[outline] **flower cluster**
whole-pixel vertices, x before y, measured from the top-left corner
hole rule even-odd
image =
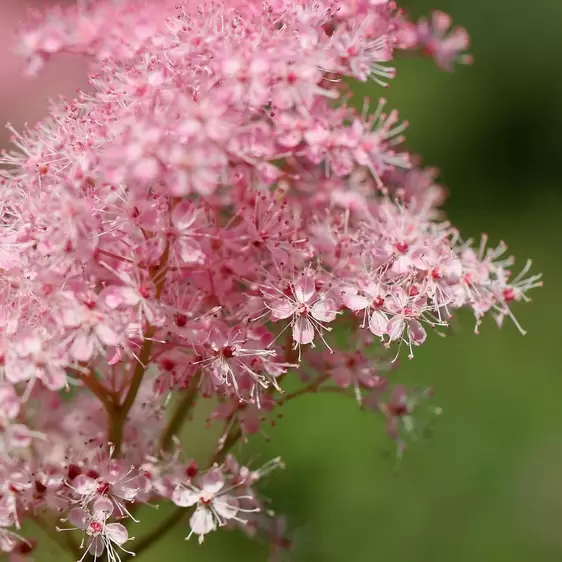
[[[242,529],[251,536],[268,539],[273,555],[291,543],[284,535],[284,521],[265,508],[255,485],[281,462],[278,458],[257,470],[239,464],[229,452],[239,442],[273,421],[286,402],[306,392],[326,391],[347,394],[386,419],[388,432],[402,451],[413,429],[419,403],[429,394],[392,382],[400,353],[411,358],[432,331],[444,335],[457,309],[472,309],[477,329],[486,313],[502,323],[515,301],[528,300],[527,290],[540,285],[539,276],[527,276],[530,264],[514,277],[504,244],[488,249],[485,236],[476,248],[441,217],[444,189],[435,183],[435,171],[418,167],[419,159],[400,148],[406,124],[381,100],[371,112],[348,105],[347,78],[386,86],[395,73],[391,63],[397,51],[419,50],[432,55],[442,68],[466,61],[467,35],[440,12],[415,24],[391,0],[218,0],[203,2],[101,0],[47,13],[22,29],[20,51],[34,74],[51,56],[65,52],[88,57],[92,91],[53,105],[49,118],[21,133],[12,130],[15,149],[1,155],[0,186],[0,545],[15,556],[32,550],[33,543],[17,534],[24,517],[83,535],[76,543],[71,533],[54,534],[78,556],[120,561],[140,552],[175,522],[188,519],[187,539],[195,534],[200,540],[219,527]],[[181,428],[202,399],[210,400],[210,428],[221,428],[208,462],[199,469],[181,443]],[[151,534],[129,545],[129,527],[138,505],[170,500],[178,509]],[[285,378],[296,378],[301,388],[284,393]]]

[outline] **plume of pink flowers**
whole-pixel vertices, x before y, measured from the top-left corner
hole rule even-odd
[[[277,458],[260,468],[242,465],[230,454],[234,447],[275,420],[286,402],[308,392],[339,392],[385,418],[388,432],[402,453],[425,414],[440,413],[426,402],[430,390],[407,388],[395,381],[399,356],[409,357],[435,333],[445,336],[457,309],[472,309],[477,331],[485,314],[517,323],[511,307],[541,283],[538,275],[528,275],[530,263],[514,276],[504,243],[489,248],[485,236],[475,247],[441,216],[444,189],[435,182],[435,171],[418,167],[419,159],[402,148],[405,123],[382,100],[371,109],[350,106],[349,79],[387,85],[395,73],[391,62],[399,50],[429,52],[442,68],[466,61],[467,34],[439,12],[420,22],[411,22],[392,0],[217,0],[204,2],[91,0],[37,17],[22,29],[18,49],[32,75],[59,52],[85,56],[90,66],[90,82],[95,92],[57,103],[38,126],[11,134],[15,148],[0,157],[0,547],[17,561],[32,551],[36,543],[20,534],[24,519],[36,520],[77,557],[123,561],[141,552],[178,522],[201,542],[216,529],[238,529],[270,544],[272,559],[291,544],[283,520],[266,507],[258,491],[263,480],[283,463]],[[204,399],[210,403],[209,459],[195,461],[181,439],[182,429]],[[177,508],[147,534],[130,543],[138,505],[172,501]]]

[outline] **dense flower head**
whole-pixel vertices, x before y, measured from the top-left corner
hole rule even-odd
[[[19,49],[33,75],[57,52],[84,55],[90,66],[92,91],[52,105],[49,118],[22,133],[12,130],[15,149],[0,158],[0,310],[0,538],[3,551],[15,551],[24,543],[17,533],[22,517],[55,514],[83,537],[74,546],[79,555],[121,560],[137,552],[122,521],[134,520],[135,505],[167,499],[190,515],[188,535],[202,539],[219,527],[244,529],[249,536],[269,536],[273,553],[291,541],[280,538],[285,522],[264,508],[255,485],[281,463],[278,458],[259,470],[244,467],[227,453],[237,442],[274,424],[284,403],[306,392],[330,391],[346,394],[386,419],[388,432],[402,452],[421,400],[430,394],[392,382],[400,355],[409,357],[436,332],[444,336],[457,309],[472,309],[478,328],[487,313],[501,325],[507,316],[518,325],[511,307],[541,282],[528,274],[530,263],[515,276],[504,244],[488,248],[486,236],[476,248],[445,220],[440,208],[446,194],[433,169],[425,169],[403,146],[406,124],[383,98],[372,108],[354,109],[344,78],[387,86],[395,73],[392,62],[398,51],[421,50],[448,69],[454,61],[467,62],[468,36],[440,12],[415,23],[391,0],[300,0],[179,2],[168,0],[135,2],[106,0],[53,10],[23,28]],[[222,429],[209,463],[199,468],[180,442],[181,428],[199,398],[214,401],[208,424]],[[300,380],[301,390],[283,392],[286,376]]]

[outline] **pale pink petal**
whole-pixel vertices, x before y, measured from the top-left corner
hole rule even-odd
[[[98,485],[96,480],[89,477],[81,474],[76,477],[72,482],[72,486],[76,491],[80,495],[88,496],[96,491]]]
[[[92,554],[95,558],[99,558],[102,555],[105,548],[104,542],[101,535],[93,538],[88,548],[88,552]]]
[[[388,320],[385,314],[380,311],[375,310],[369,319],[369,328],[372,333],[377,336],[381,337],[385,334],[387,330]]]
[[[197,212],[192,203],[184,200],[175,206],[171,217],[173,226],[180,231],[186,231],[194,225],[197,217]]]
[[[76,306],[72,306],[71,301],[68,305],[62,307],[61,315],[61,319],[63,323],[66,327],[75,328],[80,326],[83,321],[84,316],[81,310]]]
[[[413,266],[412,260],[409,256],[401,255],[395,259],[390,269],[394,274],[399,275],[404,275],[409,273]]]
[[[117,484],[113,486],[114,494],[128,501],[133,501],[139,492],[138,481],[138,477],[133,480],[121,484]]]
[[[125,287],[120,289],[121,295],[121,303],[127,306],[135,306],[141,301],[141,297],[139,293],[135,290],[129,287]]]
[[[172,494],[171,499],[174,503],[180,507],[189,507],[194,505],[198,502],[199,494],[189,489],[181,487],[176,487]]]
[[[94,503],[92,508],[92,512],[95,518],[106,519],[110,517],[113,512],[114,508],[112,501],[104,497],[99,497]]]
[[[80,361],[86,362],[90,360],[94,353],[94,343],[93,339],[89,333],[81,332],[76,335],[76,336],[71,346],[70,351],[72,356],[75,360]]]
[[[403,288],[399,287],[393,289],[391,293],[391,302],[400,310],[404,308],[408,305],[409,299],[406,293]]]
[[[403,333],[405,325],[405,321],[404,317],[400,316],[394,316],[388,323],[386,330],[387,335],[389,336],[392,341],[400,339]]]
[[[231,519],[237,515],[239,509],[234,498],[223,496],[224,497],[215,498],[212,503],[213,507],[219,515],[225,519]]]
[[[348,308],[353,311],[362,310],[366,308],[370,305],[370,300],[367,298],[351,292],[345,291],[342,296],[343,304]]]
[[[68,520],[71,524],[80,529],[85,529],[89,525],[90,517],[87,511],[81,508],[74,508],[70,510],[68,516]]]
[[[199,542],[203,543],[204,535],[216,530],[216,522],[211,512],[203,506],[197,508],[191,517],[189,522],[192,533],[193,533],[199,536]]]
[[[410,339],[412,343],[416,345],[420,345],[424,343],[426,339],[427,334],[421,323],[417,320],[408,320],[408,334]]]
[[[293,339],[296,343],[304,345],[312,342],[314,338],[314,328],[312,324],[309,319],[305,317],[300,317],[295,323],[293,327]]]
[[[21,260],[18,256],[18,252],[10,252],[0,247],[0,269],[1,269],[6,271],[16,267],[21,264]]]
[[[52,365],[46,367],[42,371],[38,371],[37,375],[42,381],[49,390],[59,390],[67,386],[67,376],[65,370],[58,365]]]
[[[197,173],[192,176],[192,181],[194,189],[201,195],[206,196],[210,195],[217,189],[218,178],[216,172],[209,168],[198,168]]]
[[[128,539],[128,532],[125,526],[119,523],[110,523],[105,526],[105,531],[108,538],[113,542],[119,545],[124,544]]]
[[[120,343],[121,339],[117,331],[114,330],[109,324],[103,323],[98,323],[95,328],[95,332],[100,341],[105,345],[110,346],[116,345]]]
[[[105,302],[109,308],[114,309],[120,307],[123,301],[121,290],[116,287],[110,287],[104,291],[104,298]]]
[[[143,181],[153,181],[157,176],[160,170],[160,165],[157,159],[151,156],[146,156],[139,160],[135,165],[133,169],[133,172],[136,178]]]
[[[315,285],[314,280],[310,277],[306,275],[300,275],[294,285],[294,291],[296,298],[299,303],[307,303],[311,299],[315,292]]]
[[[141,298],[139,294],[131,288],[127,287],[110,287],[104,291],[104,298],[105,302],[109,308],[114,309],[124,305],[127,306],[135,306],[140,302]]]
[[[225,480],[223,475],[220,470],[214,469],[210,469],[204,476],[202,480],[202,489],[205,494],[215,495],[223,488],[225,484]]]
[[[22,335],[17,343],[17,351],[18,355],[22,356],[26,356],[32,354],[36,354],[41,352],[43,347],[43,342],[39,337],[31,335],[23,334]]]
[[[192,238],[185,237],[181,237],[177,242],[180,256],[183,261],[188,264],[201,263],[205,261],[205,255],[202,251],[200,246],[198,242]]]
[[[449,282],[452,283],[457,282],[461,278],[463,271],[462,262],[457,258],[449,258],[443,265],[443,269],[444,275]]]
[[[332,322],[337,316],[337,308],[334,301],[331,299],[327,298],[318,301],[312,306],[311,311],[312,316],[317,320],[321,322]]]
[[[294,314],[297,308],[296,304],[287,299],[281,299],[274,301],[271,305],[271,311],[274,318],[279,320],[288,318]]]

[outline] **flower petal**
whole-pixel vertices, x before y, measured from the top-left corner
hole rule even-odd
[[[225,519],[231,519],[237,515],[239,508],[234,498],[227,496],[223,496],[213,499],[212,505],[215,510],[219,515]]]
[[[189,522],[192,532],[193,533],[199,536],[199,543],[203,542],[204,535],[216,530],[216,522],[211,512],[207,508],[200,506],[195,511],[191,517]]]
[[[201,247],[195,239],[184,236],[178,240],[178,248],[181,259],[187,264],[203,263],[205,260],[205,254],[202,252]]]
[[[76,492],[80,495],[89,495],[95,492],[97,488],[97,481],[85,475],[80,474],[73,480],[72,485]]]
[[[310,320],[305,317],[300,317],[295,323],[293,327],[293,340],[298,344],[306,345],[312,342],[314,338],[314,328]]]
[[[386,332],[389,336],[391,341],[400,339],[403,333],[405,325],[405,320],[403,316],[396,315],[388,323],[386,328]]]
[[[202,480],[202,491],[207,495],[215,495],[224,487],[225,481],[224,477],[220,470],[214,469],[210,469],[204,476]]]
[[[417,320],[413,319],[408,321],[408,335],[411,342],[415,345],[420,345],[424,343],[426,339],[427,334],[421,323]]]
[[[294,291],[296,298],[299,303],[307,303],[311,299],[314,294],[315,290],[315,286],[314,281],[311,277],[304,275],[300,275],[294,285]]]
[[[392,290],[391,295],[391,302],[387,303],[390,305],[394,305],[393,307],[396,311],[403,310],[408,304],[409,300],[408,296],[405,291],[402,287],[397,287]]]
[[[88,547],[88,552],[96,558],[100,557],[103,553],[105,547],[103,539],[101,535],[97,535],[99,536],[94,537],[90,543]]]
[[[312,316],[317,320],[321,322],[331,322],[336,319],[337,313],[337,308],[334,301],[328,298],[326,298],[318,301],[312,306],[311,311]]]
[[[68,520],[75,526],[80,529],[86,529],[89,523],[90,517],[87,511],[81,508],[74,508],[70,510],[68,516]]]
[[[108,324],[104,323],[98,323],[95,328],[95,332],[100,341],[105,345],[111,346],[116,345],[120,343],[120,337],[116,331]]]
[[[187,488],[179,486],[174,489],[172,494],[171,499],[173,503],[180,507],[188,507],[192,506],[196,504],[198,500],[199,494]]]
[[[378,337],[382,337],[386,332],[388,324],[388,319],[385,314],[379,311],[375,310],[369,319],[369,328],[372,333]]]
[[[370,303],[369,299],[363,296],[357,294],[350,291],[345,291],[342,295],[342,299],[345,306],[351,310],[355,311],[362,310],[368,307]]]
[[[72,344],[70,351],[73,358],[77,361],[82,362],[88,362],[94,353],[94,342],[92,337],[87,333],[83,332],[79,332],[75,338]]]
[[[110,517],[113,512],[114,508],[112,501],[105,497],[99,497],[94,503],[92,509],[93,514],[95,518],[106,519]]]
[[[278,320],[285,319],[291,316],[295,313],[297,306],[288,299],[278,299],[271,304],[271,311],[274,318]]]
[[[119,523],[108,523],[105,527],[106,536],[113,542],[119,545],[121,545],[128,541],[128,531],[125,526]]]
[[[171,218],[173,226],[180,231],[187,231],[195,224],[198,213],[192,202],[184,200],[175,206]]]

